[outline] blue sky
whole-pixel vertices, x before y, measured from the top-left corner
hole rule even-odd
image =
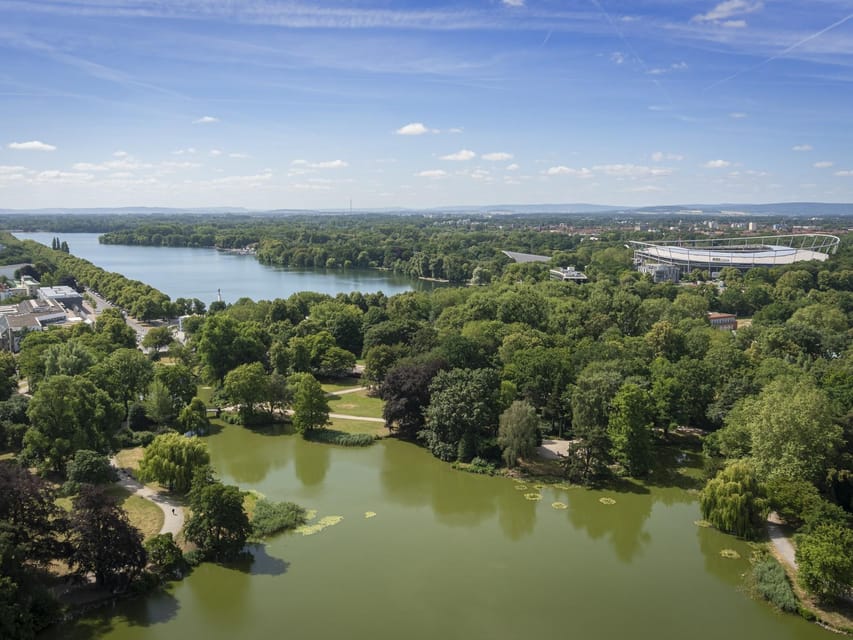
[[[853,201],[853,0],[491,0],[443,2],[380,0],[280,2],[267,0],[0,0],[0,208],[141,206],[289,208],[364,208],[506,203],[585,202],[626,205],[702,202]]]

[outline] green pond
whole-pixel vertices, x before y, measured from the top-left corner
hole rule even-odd
[[[214,465],[224,481],[258,491],[275,500],[291,500],[318,511],[317,517],[342,516],[344,520],[311,536],[285,534],[253,548],[254,563],[236,568],[205,564],[162,593],[128,601],[46,634],[46,638],[133,640],[316,638],[392,639],[479,638],[505,639],[558,637],[586,639],[829,639],[830,633],[751,598],[743,586],[750,550],[745,543],[693,523],[700,517],[696,497],[682,488],[635,487],[622,491],[589,491],[577,488],[518,488],[513,480],[478,476],[454,470],[414,445],[391,440],[358,450],[305,442],[298,436],[258,433],[229,425],[208,438]],[[719,556],[724,548],[737,549],[742,559],[731,560]],[[525,493],[541,493],[541,502],[527,500]],[[568,508],[553,509],[553,502],[564,502]],[[601,497],[614,499],[616,504],[602,504]]]

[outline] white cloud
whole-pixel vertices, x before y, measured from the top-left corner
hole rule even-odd
[[[348,162],[338,159],[329,161],[313,162],[309,162],[303,159],[298,159],[291,162],[291,166],[304,167],[310,169],[333,169],[344,168],[349,166]]]
[[[221,156],[223,152],[221,150],[217,149],[211,149],[208,154],[212,157],[216,157]]]
[[[611,61],[616,64],[623,64],[625,60],[625,55],[621,52],[618,51],[611,53],[610,58]]]
[[[57,149],[57,147],[37,140],[21,142],[12,142],[7,145],[8,148],[12,150],[45,151],[53,151]]]
[[[210,124],[219,122],[219,119],[212,116],[206,115],[193,121],[193,124]]]
[[[568,175],[583,178],[591,178],[593,174],[592,171],[587,168],[575,169],[561,165],[549,167],[545,172],[546,175],[551,176]]]
[[[839,170],[841,171],[837,171],[833,174],[836,176],[843,177],[848,177],[853,176],[853,170]]]
[[[719,168],[725,168],[731,165],[731,162],[721,159],[716,160],[711,160],[705,163],[704,166],[706,168],[710,168],[714,169]]]
[[[593,171],[598,171],[610,176],[634,178],[666,176],[673,173],[673,169],[662,167],[652,167],[640,165],[628,164],[610,164],[606,165],[599,165],[593,166]]]
[[[0,165],[0,175],[4,175],[17,174],[26,171],[26,168],[22,166],[18,166]]]
[[[454,161],[467,161],[472,159],[476,157],[476,153],[470,150],[466,149],[459,150],[461,151],[439,157],[443,160]]]
[[[729,114],[729,117],[733,119],[744,119],[748,117],[748,114],[747,114],[743,112],[733,112]]]
[[[502,0],[503,5],[509,7],[517,8],[525,6],[525,0]]]
[[[92,180],[94,177],[91,173],[79,172],[67,172],[56,170],[46,170],[38,173],[34,178],[35,182],[50,182],[64,184],[78,184]]]
[[[651,154],[651,159],[655,162],[661,162],[665,160],[678,161],[682,161],[684,158],[684,156],[680,154],[670,153],[666,153],[658,151]]]
[[[348,162],[338,159],[334,159],[336,160],[318,162],[310,165],[312,168],[323,169],[332,169],[345,168],[349,166]]]
[[[643,193],[644,192],[662,192],[665,190],[658,186],[652,185],[644,185],[630,189],[630,191],[635,192]]]
[[[723,0],[707,13],[695,15],[692,19],[693,22],[707,22],[719,24],[730,27],[741,27],[746,26],[746,22],[742,19],[728,20],[735,16],[739,16],[756,12],[763,8],[763,2],[760,0]]]
[[[229,153],[228,156],[229,158],[238,159],[246,159],[250,157],[250,155],[245,153],[239,152],[235,152],[233,153]]]
[[[192,155],[197,153],[196,148],[192,147],[187,148],[179,149],[172,151],[172,155],[179,155],[177,156],[186,155]]]
[[[455,134],[459,134],[463,133],[463,128],[459,127],[455,127],[447,130],[448,133]]]
[[[509,160],[513,158],[513,154],[504,152],[491,152],[493,153],[482,154],[482,159],[489,161],[504,161]]]
[[[662,75],[668,73],[672,71],[682,71],[688,69],[689,67],[687,63],[682,61],[671,64],[669,67],[654,68],[650,69],[647,73],[651,75]]]
[[[448,175],[446,171],[439,169],[432,170],[425,170],[415,174],[418,177],[430,178],[434,179],[443,178]]]
[[[812,145],[806,144],[799,144],[801,145],[796,145],[792,147],[793,152],[794,151],[801,152],[805,152],[812,151],[813,149]]]
[[[814,168],[822,169],[823,168],[829,168],[833,166],[833,162],[831,161],[818,161],[820,162],[815,162],[813,165]]]
[[[398,135],[414,136],[423,135],[429,133],[438,133],[438,130],[430,129],[420,122],[415,122],[404,125],[394,132]]]
[[[520,165],[516,163],[512,163],[512,164],[506,166],[504,170],[511,171],[516,171],[520,169]]]
[[[117,158],[123,158],[128,157],[129,153],[123,150],[116,150],[112,155]]]

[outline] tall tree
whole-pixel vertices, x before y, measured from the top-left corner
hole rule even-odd
[[[853,530],[841,524],[819,524],[813,531],[797,536],[796,558],[798,566],[798,578],[811,593],[827,600],[832,600],[850,595],[853,591]]]
[[[249,520],[243,508],[243,496],[237,487],[223,484],[210,478],[202,479],[197,475],[189,495],[191,514],[185,528],[185,534],[188,540],[196,544],[208,558],[219,561],[234,559],[241,551],[251,530]]]
[[[241,422],[246,425],[251,424],[255,417],[259,406],[268,400],[268,377],[261,363],[254,363],[241,365],[228,372],[225,377],[222,389],[222,394],[228,402],[237,406]]]
[[[125,419],[127,418],[131,401],[137,400],[145,393],[153,377],[153,365],[142,353],[135,348],[131,349],[123,348],[113,352],[90,370],[90,377],[114,399],[123,404]]]
[[[757,537],[763,529],[764,519],[766,515],[767,505],[764,489],[759,483],[755,472],[748,461],[740,460],[729,464],[707,483],[700,494],[700,506],[703,517],[720,530],[749,539]]]
[[[57,375],[42,382],[30,402],[27,411],[32,427],[24,436],[24,457],[53,471],[62,472],[69,457],[78,449],[88,449],[104,452],[108,449],[112,437],[121,422],[121,410],[107,395],[86,378]]]
[[[751,436],[751,447],[757,472],[761,477],[808,481],[820,485],[825,482],[827,472],[842,443],[842,428],[833,422],[832,407],[825,394],[810,384],[789,379],[772,381],[755,400],[747,400],[744,408],[736,413]]]
[[[516,400],[499,417],[498,443],[501,447],[503,459],[506,465],[511,468],[516,466],[519,458],[529,458],[533,456],[538,443],[539,433],[539,419],[532,405],[525,401]]]
[[[431,383],[437,373],[446,366],[443,360],[431,359],[430,360],[401,362],[387,373],[380,388],[380,396],[385,402],[383,413],[387,429],[403,438],[414,439],[419,431],[423,428],[425,420],[424,413],[430,403],[431,393]]]
[[[608,425],[608,430],[613,447],[612,452],[614,458],[633,476],[643,476],[651,470],[653,462],[651,422],[652,414],[651,400],[648,393],[635,384],[627,383],[622,385],[611,403],[611,412]]]
[[[435,456],[447,461],[454,460],[468,461],[484,452],[487,439],[496,437],[499,410],[498,397],[500,384],[497,372],[492,369],[455,369],[437,373],[430,386],[431,401],[426,413],[425,429],[419,434]]]
[[[70,561],[80,575],[94,574],[97,586],[110,588],[115,591],[125,591],[145,568],[147,557],[143,547],[141,533],[130,524],[127,515],[103,488],[85,484],[73,502],[70,531],[73,549]]]
[[[329,422],[329,407],[326,395],[319,383],[310,373],[297,373],[289,377],[288,382],[292,389],[294,415],[292,419],[293,424],[297,431],[304,434],[315,429],[321,428]]]
[[[210,460],[206,445],[203,441],[193,437],[186,437],[176,433],[168,433],[157,436],[145,449],[144,454],[139,466],[139,478],[145,482],[156,482],[166,485],[170,491],[185,493],[190,490],[194,474],[198,469],[209,465]]]

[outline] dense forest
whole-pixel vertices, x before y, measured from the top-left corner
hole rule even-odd
[[[806,589],[827,601],[849,592],[853,576],[853,333],[853,250],[847,236],[831,260],[775,268],[723,269],[719,280],[658,284],[631,269],[631,252],[612,241],[584,242],[565,234],[460,229],[398,232],[360,229],[350,245],[345,232],[295,225],[288,235],[259,238],[261,254],[289,260],[299,251],[368,251],[361,243],[375,236],[376,259],[392,245],[407,246],[419,238],[448,264],[487,269],[498,245],[552,252],[587,268],[590,283],[549,282],[547,263],[501,264],[478,285],[396,295],[299,293],[285,299],[201,305],[183,325],[189,340],[182,346],[162,332],[148,345],[168,349],[172,363],[166,367],[137,351],[134,336],[118,313],[104,313],[94,327],[59,328],[26,336],[16,361],[4,368],[4,401],[0,402],[0,441],[26,465],[67,480],[71,464],[83,449],[102,455],[128,444],[145,444],[174,430],[203,431],[202,405],[194,396],[198,379],[217,388],[217,401],[237,408],[229,420],[252,427],[282,417],[286,408],[295,410],[294,425],[308,437],[323,429],[329,415],[316,379],[348,375],[361,358],[365,380],[384,401],[384,419],[393,436],[418,443],[439,459],[484,472],[525,464],[544,433],[571,439],[561,472],[572,482],[597,486],[625,476],[643,478],[654,470],[677,429],[702,430],[708,482],[699,499],[704,517],[717,528],[748,538],[762,536],[764,519],[772,509],[799,531],[798,560]],[[162,294],[61,252],[8,240],[14,251],[28,251],[51,277],[72,276],[137,313],[172,303]],[[32,613],[40,605],[25,585],[48,552],[12,537],[12,580],[19,580],[6,602]],[[735,333],[710,327],[708,311],[732,311],[749,318]],[[17,374],[28,380],[31,400],[14,394]]]

